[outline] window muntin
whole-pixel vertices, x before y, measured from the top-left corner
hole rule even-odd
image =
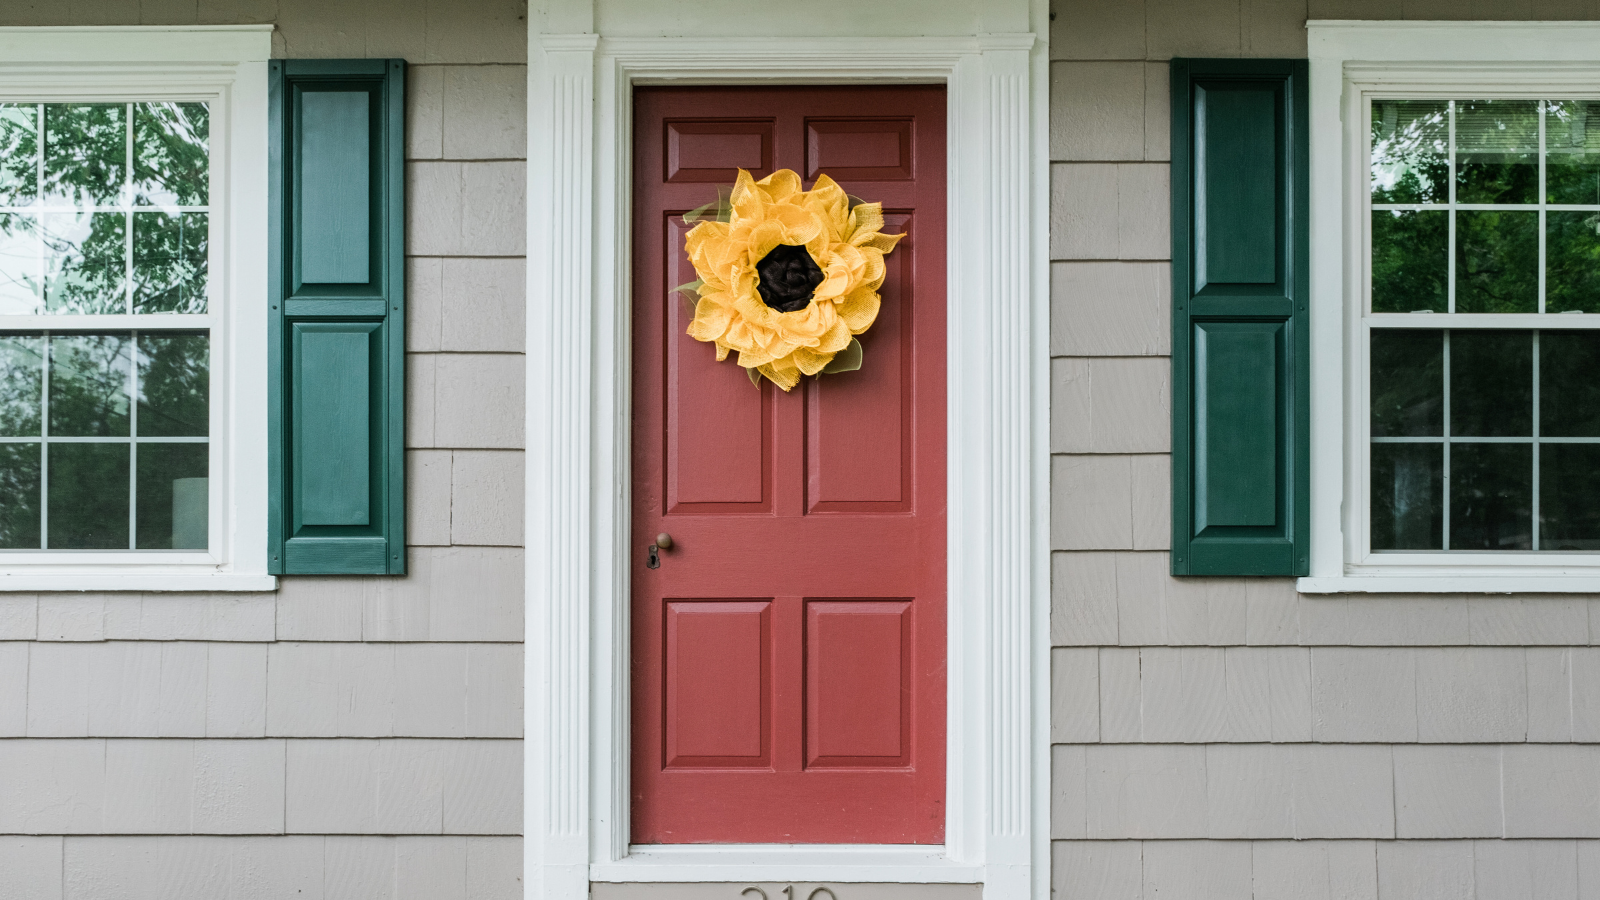
[[[1374,552],[1521,551],[1600,551],[1600,473],[1600,434],[1600,331],[1600,290],[1600,132],[1591,137],[1588,121],[1600,102],[1586,99],[1373,97],[1370,104],[1367,304],[1361,321],[1367,378],[1368,547]]]
[[[209,295],[211,198],[210,106],[207,102],[150,100],[114,103],[0,103],[0,486],[0,551],[204,551],[210,547],[212,309]]]

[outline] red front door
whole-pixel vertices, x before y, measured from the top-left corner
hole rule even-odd
[[[945,351],[945,92],[942,87],[644,88],[635,93],[632,606],[632,840],[636,843],[731,842],[940,843],[944,832],[946,593]],[[759,179],[779,168],[794,169],[808,186],[825,172],[856,198],[884,203],[887,232],[908,235],[887,258],[881,312],[862,340],[865,362],[859,371],[806,378],[788,394],[766,381],[757,389],[732,358],[717,364],[714,347],[684,333],[692,313],[670,289],[697,277],[684,252],[684,213],[716,198],[718,186],[732,186],[740,166]],[[647,567],[647,546],[663,531],[674,541],[654,569]]]

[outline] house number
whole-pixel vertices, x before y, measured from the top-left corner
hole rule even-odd
[[[829,900],[838,900],[837,895],[829,888],[825,886],[819,886],[812,890],[805,900],[819,900],[819,895],[826,895]],[[753,893],[759,895],[760,900],[771,900],[766,892],[759,886],[751,885],[741,891],[740,895],[745,896]],[[786,900],[795,900],[794,885],[787,885],[782,892]]]

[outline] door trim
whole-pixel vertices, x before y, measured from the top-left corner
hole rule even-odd
[[[541,33],[530,16],[528,192],[527,497],[524,823],[525,897],[571,900],[587,897],[589,881],[674,882],[799,880],[982,883],[987,900],[1049,897],[1049,529],[1048,62],[1045,44],[1031,33],[979,34],[966,37],[709,41]],[[946,844],[942,846],[780,845],[629,847],[630,286],[632,91],[636,84],[943,83],[948,87],[948,679]]]

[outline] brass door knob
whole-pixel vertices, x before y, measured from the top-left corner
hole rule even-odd
[[[673,545],[673,540],[670,534],[664,532],[658,534],[655,539],[655,543],[658,548],[664,550],[670,549]]]

